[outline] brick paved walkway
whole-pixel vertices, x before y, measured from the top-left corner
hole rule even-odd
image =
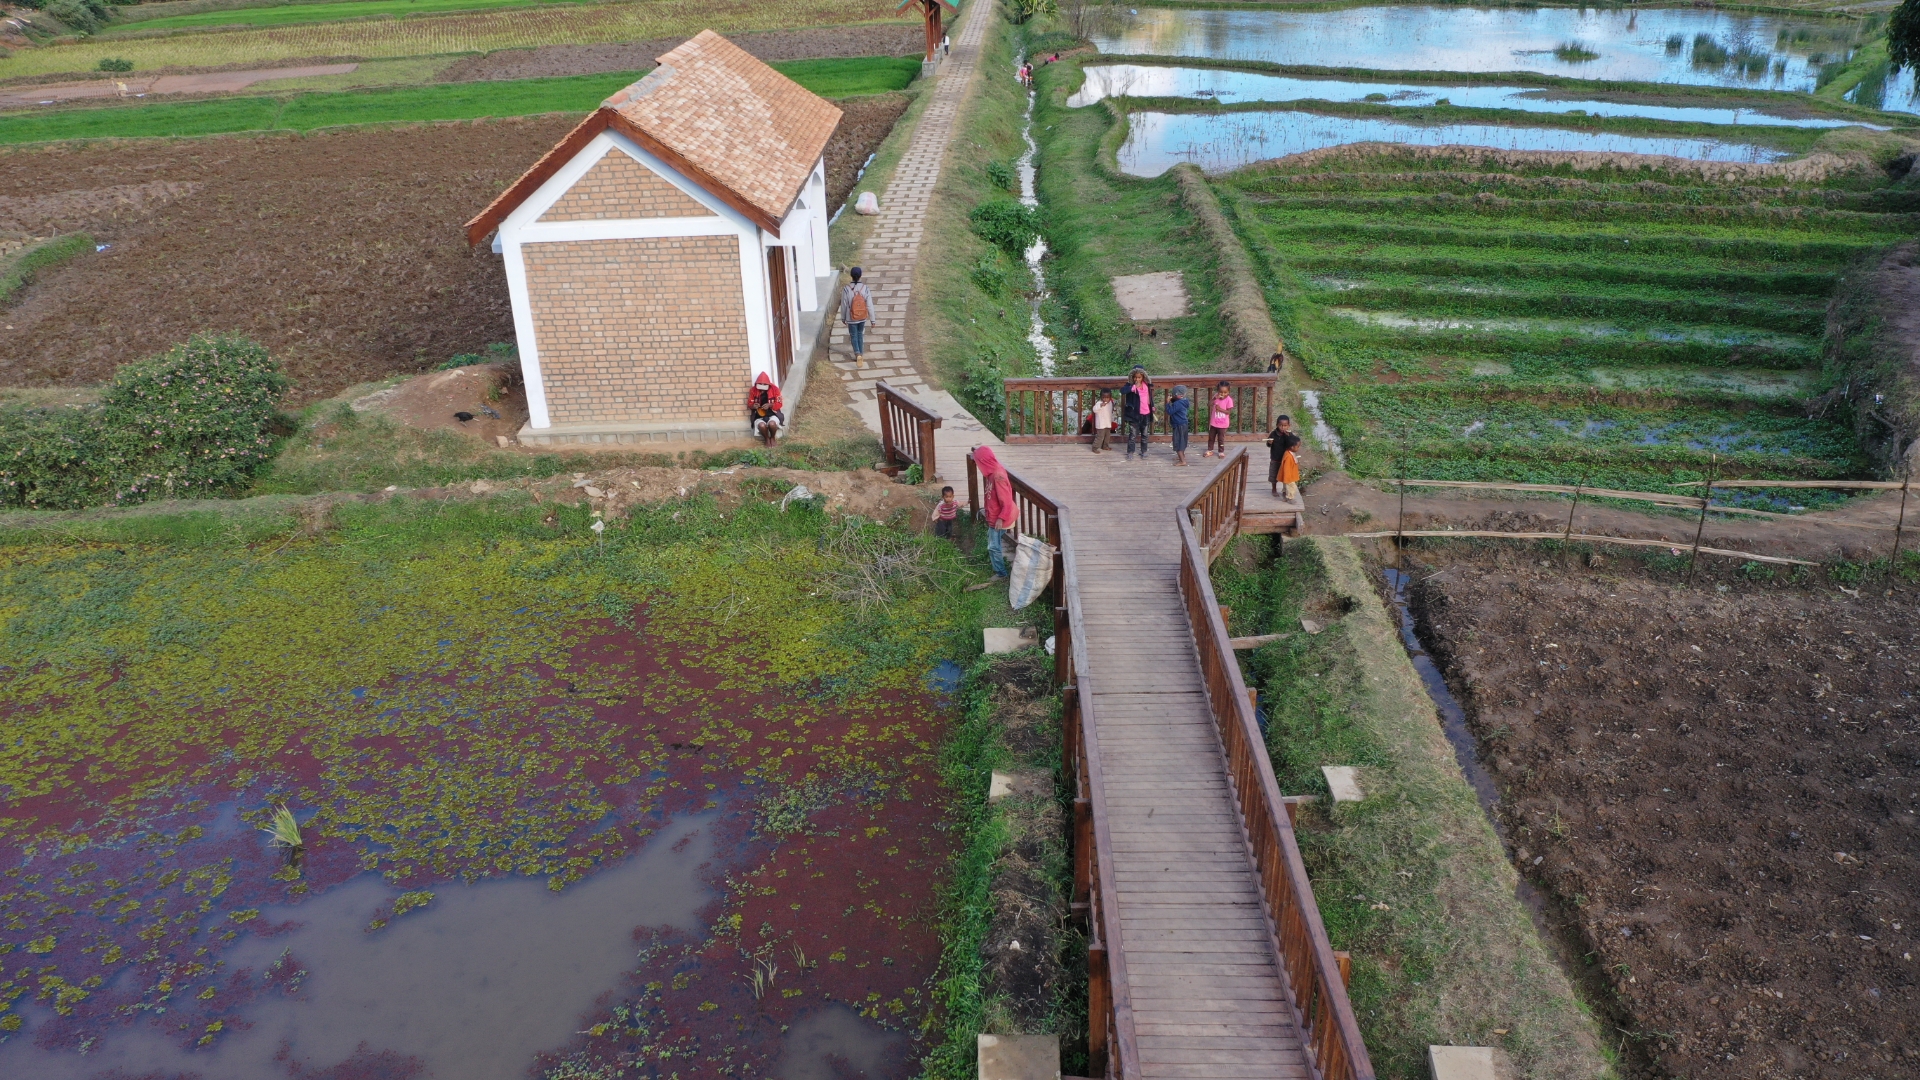
[[[831,299],[835,305],[828,357],[840,374],[853,403],[872,401],[874,383],[883,380],[897,388],[920,392],[927,386],[907,353],[906,320],[926,213],[956,121],[959,106],[968,89],[979,58],[981,42],[995,6],[987,0],[972,2],[939,73],[933,98],[880,200],[881,212],[861,251],[861,264],[874,301],[874,311],[865,334],[866,364],[856,371],[845,326],[838,321],[838,288]]]

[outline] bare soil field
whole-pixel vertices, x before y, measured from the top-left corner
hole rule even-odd
[[[43,274],[0,313],[0,386],[67,386],[102,382],[121,363],[153,355],[198,331],[237,332],[266,344],[296,382],[290,404],[321,400],[349,386],[423,368],[513,337],[506,285],[497,255],[465,246],[461,225],[564,135],[579,118],[557,115],[506,120],[318,133],[34,147],[0,153],[0,191],[46,193],[0,196],[0,230],[29,237],[84,229],[107,249]],[[885,136],[908,100],[899,94],[849,101],[846,119],[827,149],[830,189],[845,197],[854,173]]]
[[[1827,585],[1760,582],[1704,571],[1687,590],[1672,571],[1606,555],[1598,568],[1572,556],[1453,546],[1419,551],[1415,602],[1424,638],[1442,662],[1500,791],[1499,813],[1521,872],[1548,894],[1591,986],[1608,998],[1617,1040],[1632,1073],[1693,1079],[1920,1077],[1920,940],[1919,738],[1920,632],[1913,617],[1920,589],[1870,578],[1851,594]]]
[[[684,42],[684,37],[622,44],[560,45],[498,51],[458,61],[441,73],[438,81],[454,82],[554,77],[638,70],[654,66],[659,56]],[[729,35],[729,40],[766,62],[848,57],[920,55],[924,48],[924,29],[918,25],[877,24],[840,27],[819,27]]]

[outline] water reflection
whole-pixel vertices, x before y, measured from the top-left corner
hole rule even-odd
[[[1208,114],[1131,113],[1128,138],[1116,155],[1124,173],[1155,178],[1182,161],[1192,161],[1208,172],[1223,172],[1255,162],[1322,148],[1362,142],[1377,142],[1426,146],[1463,145],[1515,150],[1630,153],[1727,162],[1772,162],[1788,156],[1787,152],[1759,145],[1700,138],[1656,137],[1491,124],[1417,125],[1386,120],[1328,116],[1291,111]]]
[[[1854,121],[1825,118],[1785,118],[1750,109],[1662,106],[1567,98],[1562,92],[1534,88],[1489,86],[1439,86],[1294,77],[1214,69],[1115,64],[1087,67],[1084,85],[1067,103],[1074,108],[1095,103],[1108,96],[1208,98],[1231,103],[1250,101],[1281,102],[1311,99],[1332,102],[1373,102],[1395,106],[1430,106],[1443,99],[1454,106],[1556,114],[1579,112],[1597,116],[1642,118],[1677,122],[1822,128],[1847,126]]]
[[[901,1075],[910,1064],[905,1034],[887,1031],[844,1005],[834,1005],[792,1025],[784,1040],[777,1080],[874,1080]]]
[[[436,886],[432,903],[372,933],[369,918],[397,893],[373,874],[294,906],[262,911],[262,925],[294,920],[293,932],[246,941],[225,957],[228,970],[250,968],[258,980],[283,954],[306,975],[281,970],[276,989],[229,1019],[213,1050],[189,1051],[180,1033],[147,1025],[107,1034],[81,1054],[39,1050],[26,1035],[0,1047],[0,1076],[84,1080],[104,1076],[193,1076],[203,1080],[258,1080],[308,1071],[358,1074],[382,1067],[417,1080],[520,1080],[539,1053],[566,1045],[598,998],[636,966],[636,928],[701,932],[698,913],[713,897],[701,869],[716,856],[713,830],[719,811],[674,822],[654,836],[636,856],[555,894],[538,878]]]
[[[1871,108],[1911,113],[1920,113],[1920,87],[1917,83],[1915,68],[1907,67],[1896,73],[1891,71],[1889,64],[1883,62],[1873,68],[1857,86],[1844,95],[1847,101]]]
[[[1812,91],[1824,64],[1846,59],[1859,26],[1851,21],[1794,18],[1699,9],[1511,8],[1485,9],[1421,6],[1379,6],[1324,12],[1199,10],[1154,8],[1114,9],[1095,21],[1089,35],[1102,52],[1210,57],[1377,69],[1481,72],[1528,71],[1579,78]]]

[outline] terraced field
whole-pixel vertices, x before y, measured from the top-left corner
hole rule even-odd
[[[1524,155],[1375,149],[1296,159],[1239,171],[1216,182],[1265,271],[1288,344],[1326,387],[1325,415],[1342,437],[1351,469],[1362,475],[1577,483],[1646,489],[1703,476],[1837,477],[1866,467],[1847,428],[1809,415],[1805,400],[1821,391],[1821,341],[1828,298],[1852,261],[1920,230],[1920,188],[1889,186],[1884,173],[1864,168],[1814,183],[1786,183],[1760,166],[1730,174],[1681,166],[1577,169]]]

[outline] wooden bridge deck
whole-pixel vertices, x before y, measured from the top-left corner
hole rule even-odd
[[[1174,512],[1213,472],[1214,461],[1198,457],[1189,468],[1175,468],[1164,446],[1145,461],[1127,461],[1119,451],[1096,456],[1078,444],[1027,444],[997,450],[1006,465],[1071,509],[1085,637],[1093,665],[1094,736],[1105,764],[1103,792],[1113,839],[1118,911],[1142,1077],[1311,1078],[1314,1074],[1287,996],[1287,978],[1273,949],[1256,870],[1233,796],[1193,637],[1179,590],[1180,543]]]

